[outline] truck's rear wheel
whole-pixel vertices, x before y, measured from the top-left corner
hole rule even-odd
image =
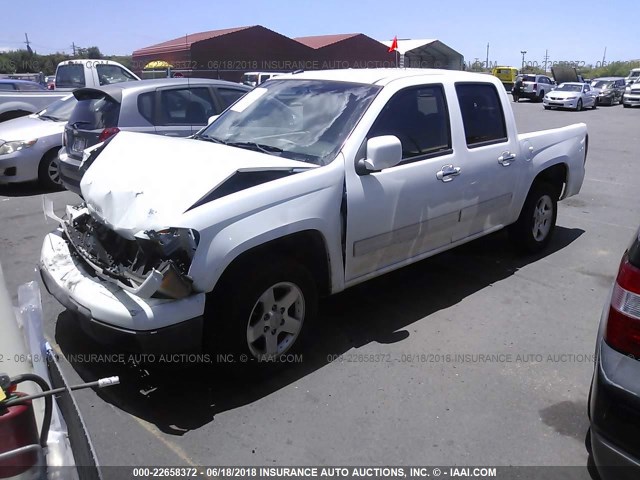
[[[519,250],[530,253],[536,253],[544,249],[548,244],[555,229],[557,214],[557,208],[558,190],[546,182],[537,182],[532,187],[527,197],[517,222],[510,226],[508,230],[511,239]]]
[[[317,312],[317,288],[311,273],[303,266],[287,259],[262,259],[270,263],[253,268],[245,271],[234,271],[224,281],[221,290],[214,291],[212,300],[208,304],[211,308],[205,321],[205,347],[218,353],[225,354],[230,353],[237,356],[236,360],[243,358],[254,364],[265,360],[278,362],[282,355],[296,351],[304,344],[304,338],[309,331]]]

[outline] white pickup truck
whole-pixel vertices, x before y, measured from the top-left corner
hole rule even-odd
[[[75,59],[61,62],[57,67],[56,74],[55,91],[0,91],[0,122],[31,114],[42,110],[55,101],[67,96],[70,91],[84,87],[91,87],[127,81],[139,80],[138,76],[119,63],[109,60]]]
[[[584,179],[588,140],[586,124],[519,135],[505,89],[496,77],[465,72],[402,69],[310,71],[273,79],[251,91],[192,139],[172,139],[122,132],[85,156],[89,167],[80,185],[86,204],[67,208],[64,219],[56,218],[50,203],[44,210],[61,225],[44,239],[40,268],[47,290],[77,315],[80,326],[99,340],[123,348],[150,351],[189,350],[203,346],[217,352],[241,352],[258,359],[289,353],[315,320],[318,299],[506,227],[518,246],[533,253],[547,246],[555,227],[557,201],[578,193]]]

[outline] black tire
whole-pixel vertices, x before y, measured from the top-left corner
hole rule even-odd
[[[550,110],[552,108],[549,106],[544,106],[545,111],[546,110]]]
[[[520,251],[527,253],[538,253],[548,245],[555,229],[557,214],[557,202],[559,193],[555,187],[545,182],[536,182],[530,189],[518,219],[514,224],[508,227],[508,232],[511,240]],[[537,211],[544,206],[549,213],[545,215],[538,214]]]
[[[576,111],[581,111],[583,106],[583,103],[581,99],[579,99],[576,106]]]
[[[248,359],[242,367],[255,367],[265,360],[271,360],[267,364],[273,366],[279,364],[278,360],[281,355],[298,353],[302,350],[317,315],[318,296],[316,283],[311,273],[302,265],[286,258],[277,256],[272,258],[262,257],[255,262],[243,262],[225,275],[221,282],[208,299],[204,322],[204,350],[212,353],[214,358],[219,354],[233,354],[236,361],[240,358]],[[302,296],[302,305],[296,301],[284,312],[279,302],[284,299],[277,294],[282,291],[284,295],[291,292],[289,285],[294,285]],[[284,324],[284,317],[287,313],[291,316],[301,316],[301,327],[296,336],[278,329]],[[283,287],[273,289],[275,302],[278,307],[274,310],[262,309],[261,296],[276,285],[287,284]],[[264,325],[265,332],[254,343],[249,343],[248,334],[250,327]],[[269,334],[273,336],[278,347],[277,353],[259,353],[266,348]],[[262,264],[258,269],[255,265],[258,261]]]
[[[629,105],[628,104],[624,104],[623,102],[623,108],[629,108]]]
[[[62,182],[60,178],[58,159],[58,150],[56,149],[46,153],[41,160],[38,169],[38,179],[41,186],[46,189],[53,190],[59,190],[63,188]]]
[[[592,110],[595,110],[598,106],[599,100],[596,98],[592,107]],[[612,99],[610,105],[613,105],[613,101]]]
[[[542,102],[545,94],[544,90],[542,90],[537,97],[537,101],[540,102]]]

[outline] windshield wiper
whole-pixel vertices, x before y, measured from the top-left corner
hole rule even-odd
[[[228,145],[226,144],[228,143],[223,140],[213,137],[205,135],[199,134],[197,134],[192,137],[195,139],[212,142],[213,143],[221,144]]]
[[[282,153],[284,149],[270,145],[265,144],[261,144],[254,142],[230,142],[226,145],[242,148],[247,148],[269,154],[278,153]]]
[[[49,115],[39,115],[39,118],[55,121],[55,122],[64,121],[58,117],[53,116]]]

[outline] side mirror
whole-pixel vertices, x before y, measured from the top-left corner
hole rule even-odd
[[[213,123],[219,116],[220,115],[212,115],[214,116],[210,116],[208,119],[207,125],[209,125]]]
[[[396,136],[390,135],[385,135],[372,138],[367,141],[366,150],[367,157],[358,161],[357,168],[358,173],[362,175],[383,170],[398,165],[402,159],[402,146],[400,141]]]

